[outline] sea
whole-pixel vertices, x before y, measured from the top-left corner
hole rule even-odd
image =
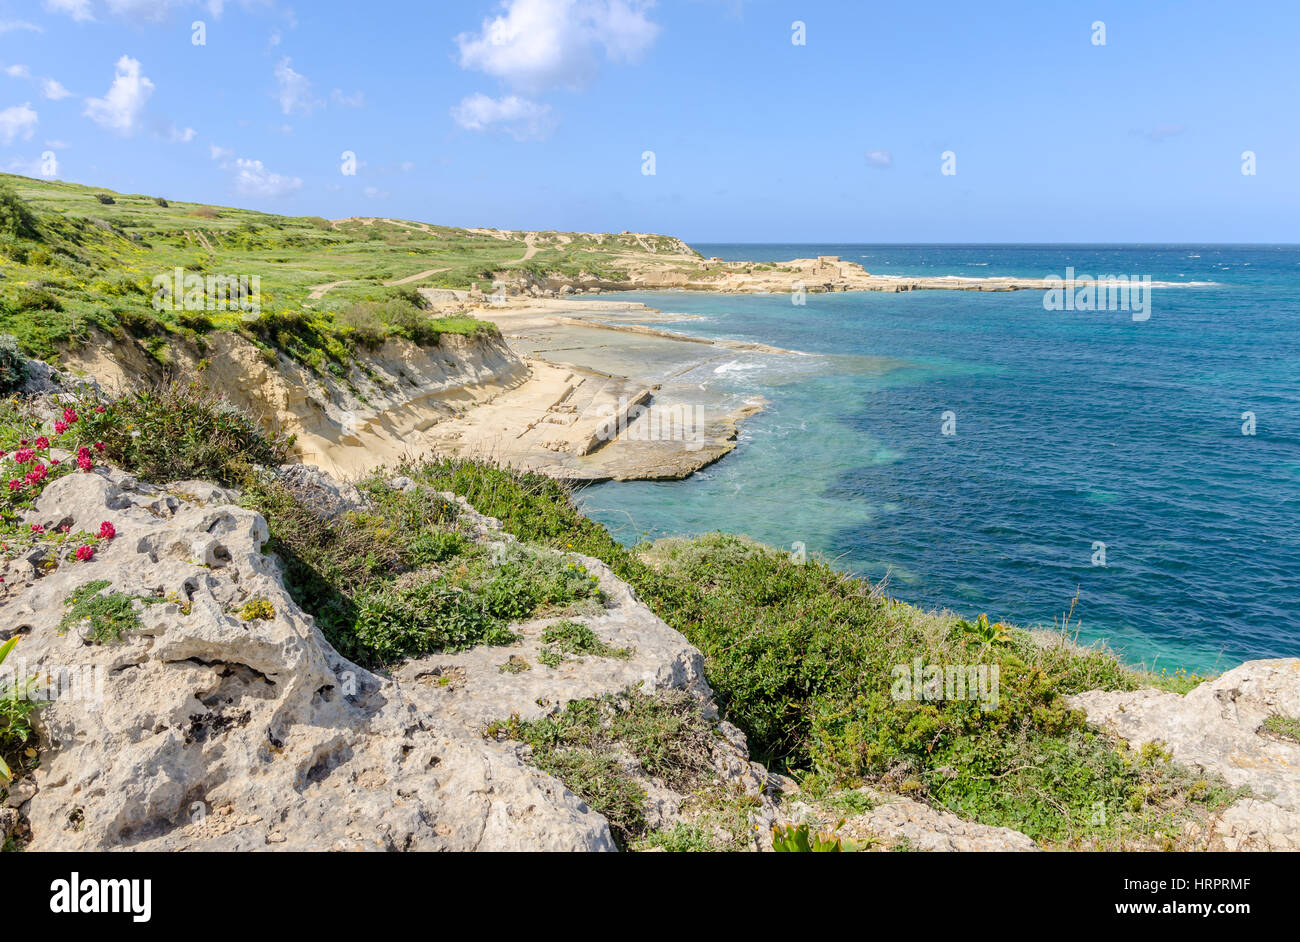
[[[1105,641],[1129,663],[1155,669],[1216,673],[1249,659],[1300,655],[1300,245],[1007,245],[697,244],[702,255],[761,262],[832,254],[880,275],[978,278],[1124,275],[1151,279],[1149,311],[1063,309],[1040,290],[1006,292],[940,291],[727,295],[682,291],[620,293],[615,296],[690,318],[656,326],[698,336],[754,341],[792,351],[784,354],[731,352],[683,377],[738,403],[763,398],[768,407],[744,424],[736,450],[682,482],[606,482],[580,491],[581,505],[625,543],[723,530],[822,558],[912,604],[1031,627],[1066,627],[1084,642]]]

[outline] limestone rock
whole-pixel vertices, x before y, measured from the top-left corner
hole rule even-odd
[[[109,519],[118,530],[89,563],[66,562],[50,573],[8,571],[0,623],[23,637],[10,659],[26,674],[55,680],[34,720],[43,749],[34,795],[21,795],[35,850],[174,849],[381,849],[612,850],[607,823],[556,780],[524,764],[508,748],[418,706],[401,683],[381,678],[341,658],[283,589],[277,562],[261,552],[268,530],[259,514],[234,506],[193,504],[115,473],[71,475],[53,483],[40,498],[32,517],[87,528]],[[109,580],[107,590],[133,597],[140,625],[113,644],[89,644],[77,626],[61,629],[67,597],[92,580]],[[237,611],[251,597],[271,601],[272,619],[243,621]]]
[[[313,465],[290,464],[280,467],[278,478],[302,503],[327,522],[347,512],[361,509],[365,504],[363,497],[356,487],[350,483],[338,481]]]
[[[1110,729],[1136,747],[1160,742],[1179,763],[1221,774],[1231,785],[1249,787],[1252,796],[1236,801],[1212,822],[1206,836],[1211,849],[1244,850],[1300,850],[1300,744],[1268,737],[1260,729],[1271,713],[1300,718],[1300,658],[1249,661],[1184,695],[1148,688],[1130,692],[1091,691],[1068,699],[1072,707],[1086,711],[1090,722]]]
[[[534,656],[546,618],[515,626],[525,642],[412,661],[390,678],[376,675],[342,658],[286,592],[277,559],[262,552],[269,535],[261,515],[228,503],[231,493],[198,481],[155,487],[116,471],[68,475],[47,486],[28,521],[93,531],[109,520],[118,533],[84,563],[50,551],[44,565],[10,560],[0,589],[0,636],[22,636],[9,664],[46,686],[33,719],[41,747],[41,767],[10,791],[10,801],[28,822],[33,850],[312,850],[613,850],[607,822],[557,780],[529,765],[522,744],[484,739],[484,726],[514,713],[535,717],[580,700],[634,687],[684,689],[716,717],[699,652],[655,615],[599,561],[576,556],[599,580],[606,597],[603,610],[583,617],[603,639],[635,652],[629,659],[587,657],[547,669]],[[65,624],[69,596],[94,580],[130,600],[138,623],[109,644],[91,641],[88,623]],[[762,767],[750,762],[743,735],[725,723],[714,757],[719,779],[756,797],[758,831],[768,830],[773,812]],[[315,493],[326,516],[353,502],[352,492],[312,468],[291,474],[291,485]],[[515,542],[499,525],[449,493],[459,506],[462,531],[484,542]],[[671,824],[683,797],[649,787],[652,820]],[[269,601],[272,617],[244,619],[241,609],[252,599]],[[516,674],[497,669],[514,657],[534,665]]]
[[[1040,848],[1027,835],[1009,828],[992,826],[964,820],[953,814],[905,797],[881,793],[864,787],[863,792],[876,803],[871,810],[859,815],[837,818],[835,812],[816,808],[800,800],[792,801],[785,810],[784,819],[787,824],[809,823],[812,829],[820,833],[831,833],[872,850],[893,850],[901,846],[918,851],[978,851],[982,852],[1035,851]]]

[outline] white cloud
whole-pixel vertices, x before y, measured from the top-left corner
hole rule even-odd
[[[122,19],[140,22],[163,22],[174,9],[197,6],[219,19],[224,9],[224,0],[104,0],[103,4],[109,13]],[[85,22],[94,20],[95,0],[44,0],[44,6],[48,10],[69,15],[76,21]]]
[[[128,135],[135,131],[145,104],[155,88],[153,83],[141,73],[141,62],[123,54],[116,64],[114,80],[104,98],[87,98],[84,114],[102,127],[119,134]]]
[[[43,32],[43,28],[36,24],[28,21],[18,20],[4,20],[0,22],[0,34],[7,33],[13,31],[29,31],[38,33]]]
[[[172,125],[169,129],[167,134],[169,142],[178,143],[188,143],[194,140],[196,133],[195,129],[188,127],[182,129]]]
[[[234,187],[237,193],[245,196],[263,198],[276,198],[288,195],[300,189],[303,182],[300,178],[280,175],[269,171],[260,160],[237,158],[233,166],[226,166],[235,173]]]
[[[360,91],[355,92],[351,95],[345,95],[341,90],[336,88],[332,93],[332,100],[337,104],[344,107],[359,108],[365,106],[365,100],[364,93]]]
[[[866,152],[866,158],[869,164],[875,167],[888,167],[892,165],[893,160],[891,151],[887,149],[873,149]]]
[[[107,6],[110,12],[122,18],[144,20],[157,22],[165,19],[173,6],[180,5],[173,0],[107,0]]]
[[[43,157],[31,158],[12,158],[4,168],[5,172],[31,177],[43,177],[52,178],[58,175],[58,160],[51,155],[48,160]]]
[[[235,191],[244,196],[263,198],[283,197],[301,189],[303,182],[300,178],[282,175],[270,171],[261,161],[239,157],[232,162],[228,159],[234,156],[234,150],[210,144],[210,153],[221,169],[233,174]]]
[[[454,120],[461,126],[469,130],[482,131],[498,128],[508,133],[517,140],[535,140],[545,138],[555,126],[550,107],[516,96],[511,96],[495,99],[480,92],[467,97],[451,111]]]
[[[557,87],[576,89],[588,84],[599,70],[601,49],[607,59],[617,62],[633,62],[654,42],[660,27],[645,16],[650,4],[644,0],[504,0],[502,14],[484,20],[478,34],[464,33],[457,36],[461,67],[486,72],[525,92],[535,94]]]
[[[31,138],[38,121],[38,113],[30,107],[30,103],[25,103],[21,105],[12,106],[0,111],[0,138],[6,146],[11,145],[17,139],[27,140]]]
[[[50,78],[40,80],[43,94],[47,99],[56,101],[64,99],[73,95],[70,91],[57,80]]]
[[[50,11],[67,14],[76,21],[81,22],[93,20],[91,0],[44,0],[44,8]]]
[[[321,103],[310,98],[310,81],[291,67],[291,58],[285,57],[276,65],[274,73],[279,89],[277,94],[283,114],[289,115],[297,111],[309,113]]]
[[[51,78],[34,76],[28,66],[21,64],[15,64],[3,67],[3,73],[7,76],[12,78],[29,80],[40,86],[43,96],[50,100],[61,100],[73,94],[59,82]]]

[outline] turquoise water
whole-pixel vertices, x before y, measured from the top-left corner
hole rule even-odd
[[[704,316],[673,326],[688,333],[764,342],[806,355],[736,354],[696,370],[689,379],[737,398],[762,395],[771,405],[745,425],[737,451],[684,482],[611,482],[582,491],[586,511],[625,540],[726,530],[789,548],[796,542],[873,581],[888,578],[888,593],[911,602],[1028,625],[1053,624],[1079,595],[1075,613],[1084,639],[1105,638],[1132,662],[1202,670],[1224,669],[1248,658],[1300,655],[1300,250],[1293,246],[701,246],[704,255],[765,261],[834,253],[882,274],[983,276],[1128,273],[1181,284],[1154,290],[1151,319],[1135,323],[1127,312],[1045,311],[1042,292],[987,293],[934,291],[809,295],[803,307],[786,296],[723,296],[686,292],[620,294],[666,311]],[[942,435],[943,413],[955,413],[956,434]],[[1241,434],[1245,411],[1256,416],[1256,435]],[[1105,543],[1105,565],[1095,565],[1097,542]]]

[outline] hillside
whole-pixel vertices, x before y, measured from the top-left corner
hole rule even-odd
[[[275,216],[248,210],[173,201],[162,196],[121,194],[104,189],[0,174],[0,184],[18,198],[0,213],[0,330],[15,334],[29,354],[53,358],[64,344],[87,343],[93,331],[128,332],[161,353],[169,336],[192,336],[216,329],[236,329],[318,367],[345,362],[355,344],[409,330],[412,309],[423,305],[416,289],[468,290],[476,285],[491,293],[493,279],[561,279],[567,284],[611,285],[628,281],[627,266],[651,258],[694,266],[700,257],[677,239],[652,235],[467,230],[392,219],[342,219]],[[260,278],[260,317],[238,310],[157,310],[153,279],[178,269],[194,274]],[[436,325],[439,330],[473,331],[472,323],[462,320]]]

